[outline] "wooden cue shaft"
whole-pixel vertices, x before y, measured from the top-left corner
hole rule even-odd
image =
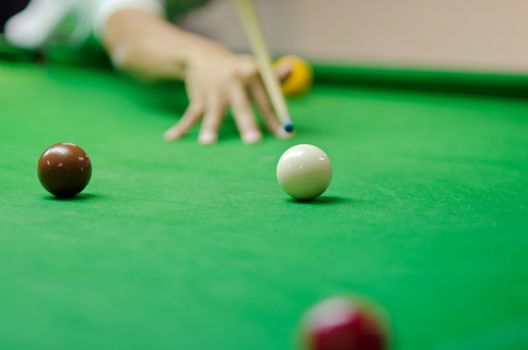
[[[243,26],[259,67],[260,73],[276,113],[283,125],[284,126],[292,124],[285,98],[281,90],[278,79],[272,67],[272,61],[258,21],[252,0],[235,0],[236,6]]]

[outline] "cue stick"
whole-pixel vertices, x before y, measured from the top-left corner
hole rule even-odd
[[[255,11],[253,0],[235,0],[236,7],[247,37],[249,41],[256,59],[264,84],[276,113],[279,119],[282,123],[284,129],[289,132],[293,132],[293,126],[284,95],[282,93],[278,79],[272,67],[271,56],[263,36]]]

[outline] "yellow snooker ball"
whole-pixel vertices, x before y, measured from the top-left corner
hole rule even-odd
[[[281,82],[281,87],[284,95],[288,97],[301,95],[310,90],[313,82],[313,74],[311,66],[307,62],[296,56],[289,55],[280,58],[273,63],[275,67],[285,64],[290,65],[292,69],[291,73],[285,80]]]

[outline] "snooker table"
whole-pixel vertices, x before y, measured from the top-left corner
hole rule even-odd
[[[292,140],[278,140],[268,136],[261,145],[243,146],[231,121],[225,122],[219,144],[206,147],[195,144],[196,131],[178,143],[162,142],[162,134],[185,108],[187,101],[182,84],[144,85],[106,69],[55,63],[41,64],[3,60],[0,69],[0,349],[293,349],[298,320],[308,307],[329,296],[354,293],[373,299],[390,316],[392,350],[528,349],[528,77],[521,75],[315,65],[315,83],[309,95],[288,102],[299,133]],[[313,143],[323,148],[333,161],[334,177],[331,186],[319,200],[301,204],[286,197],[275,181],[275,165],[283,150],[298,143]],[[85,149],[93,161],[93,179],[83,194],[72,200],[56,200],[40,186],[36,174],[37,158],[46,147],[60,141],[72,141]]]

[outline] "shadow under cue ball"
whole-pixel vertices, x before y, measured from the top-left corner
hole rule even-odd
[[[327,188],[331,182],[332,174],[332,167],[328,155],[322,150],[315,146],[307,144],[301,144],[292,147],[285,151],[281,157],[277,165],[276,174],[278,182],[285,192],[297,200],[304,201],[312,200],[320,196]]]
[[[82,191],[90,181],[92,170],[91,162],[89,157],[81,147],[71,143],[61,142],[48,147],[41,155],[38,162],[38,177],[40,182],[47,191],[59,198],[68,198],[73,197]]]

